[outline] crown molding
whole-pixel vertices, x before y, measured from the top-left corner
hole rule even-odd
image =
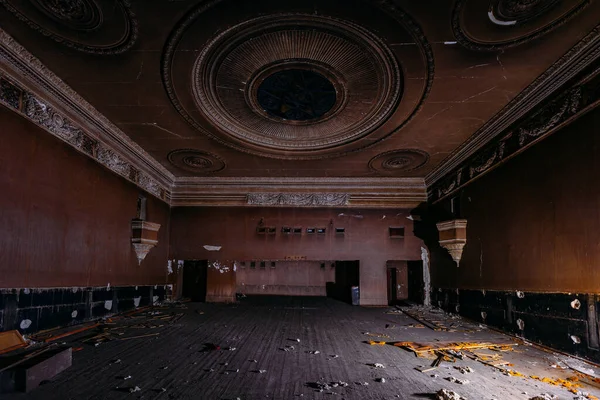
[[[526,116],[518,121],[500,137],[494,139],[480,150],[438,181],[428,187],[428,192],[429,201],[435,204],[455,194],[464,187],[488,173],[547,137],[565,127],[600,104],[600,60],[583,73],[581,77],[565,87]]]
[[[600,57],[600,25],[598,25],[589,33],[522,91],[501,110],[489,120],[460,146],[449,155],[431,172],[424,179],[429,188],[445,177],[494,139],[506,132],[516,121],[529,114],[532,110],[560,88],[587,68]]]
[[[154,159],[115,125],[111,122],[8,34],[0,28],[0,74],[25,96],[30,100],[35,102],[44,110],[51,110],[52,114],[43,117],[59,118],[69,124],[69,129],[78,131],[78,135],[97,143],[105,153],[109,152],[112,158],[117,158],[120,169],[111,168],[110,163],[102,163],[97,154],[90,154],[56,132],[57,128],[52,121],[44,121],[29,113],[24,108],[20,109],[11,108],[77,149],[93,157],[102,164],[149,192],[164,200],[168,200],[171,186],[175,176]]]
[[[427,200],[427,189],[422,178],[285,178],[267,177],[246,178],[190,177],[186,178],[177,178],[171,193],[171,206],[241,206],[318,207],[329,206],[374,208],[401,208],[414,207]],[[272,201],[263,204],[252,199],[260,196],[270,198],[277,197],[283,200],[276,202]],[[327,203],[332,195],[345,195],[343,204]],[[310,199],[300,198],[307,195]]]

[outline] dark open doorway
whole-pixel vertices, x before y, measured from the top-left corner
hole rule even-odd
[[[350,261],[335,261],[335,283],[328,283],[327,290],[327,295],[338,300],[343,301],[348,303],[352,303],[352,286],[359,286],[360,280],[360,262],[357,260]]]
[[[195,302],[206,302],[207,284],[207,260],[189,260],[184,262],[183,272],[182,293],[182,297],[189,298]]]
[[[388,296],[388,304],[392,305],[396,304],[400,301],[408,299],[408,283],[407,262],[399,260],[391,260],[386,263],[387,270]]]
[[[407,261],[408,289],[408,300],[420,304],[424,304],[424,289],[423,266],[423,262],[419,260],[420,261]]]

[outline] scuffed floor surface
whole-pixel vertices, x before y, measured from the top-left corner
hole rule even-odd
[[[566,365],[570,363],[581,369],[592,368],[581,362],[521,344],[502,356],[513,364],[510,368],[525,376],[508,376],[494,368],[470,359],[458,360],[453,364],[443,362],[438,369],[424,373],[414,368],[430,366],[431,361],[416,357],[413,353],[391,345],[371,346],[368,340],[429,342],[440,341],[477,341],[514,343],[510,337],[458,319],[449,319],[447,325],[457,327],[457,332],[441,332],[415,326],[419,323],[404,314],[389,314],[390,308],[361,308],[324,298],[272,297],[248,297],[233,305],[189,303],[175,310],[186,314],[172,325],[156,329],[139,329],[136,334],[160,332],[158,336],[102,343],[98,346],[73,342],[73,346],[84,346],[83,350],[74,353],[73,366],[50,382],[27,394],[0,396],[9,399],[240,399],[435,399],[435,393],[442,389],[449,389],[470,400],[495,399],[528,399],[544,394],[561,399],[579,398],[567,389],[529,378],[530,375],[566,379],[574,374]],[[587,385],[581,391],[600,397],[600,389]],[[461,373],[455,366],[470,367],[474,372]],[[465,384],[448,381],[450,377],[470,381]],[[220,346],[219,350],[210,349],[212,344]]]

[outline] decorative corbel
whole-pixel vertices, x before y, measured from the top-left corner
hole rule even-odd
[[[466,234],[467,220],[463,219],[457,219],[448,221],[437,223],[437,227],[439,232],[439,240],[440,246],[446,249],[450,254],[458,266],[462,256],[463,249],[466,243]]]
[[[158,232],[161,226],[160,224],[146,221],[139,219],[132,219],[132,239],[131,239],[138,261],[138,265],[140,265],[152,248],[158,244]]]

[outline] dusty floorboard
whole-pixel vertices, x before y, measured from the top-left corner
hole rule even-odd
[[[383,333],[391,337],[385,341],[480,341],[512,342],[510,337],[485,329],[473,332],[438,332],[425,328],[409,327],[416,322],[405,315],[386,315],[387,308],[362,308],[323,298],[276,297],[247,298],[234,305],[187,303],[184,317],[171,326],[156,330],[160,336],[104,343],[98,346],[84,345],[84,350],[74,353],[73,366],[55,379],[30,393],[2,396],[7,399],[225,399],[397,399],[434,399],[433,393],[443,388],[454,390],[469,400],[494,399],[526,399],[542,393],[555,394],[560,399],[573,399],[574,395],[565,389],[530,379],[504,375],[499,371],[472,360],[462,360],[454,364],[444,363],[435,371],[422,373],[414,369],[432,362],[415,357],[412,353],[393,346],[371,346],[365,342],[376,338],[368,336],[364,332]],[[550,367],[566,358],[528,346],[518,346],[516,352],[506,354],[505,358],[514,364],[513,368],[523,374],[567,378],[573,371]],[[313,383],[346,381],[349,385],[319,392]],[[463,375],[453,365],[471,366],[475,372]],[[468,380],[466,386],[443,379],[450,376]],[[218,344],[222,350],[205,351],[206,344]],[[581,390],[600,396],[600,389],[586,387]],[[384,369],[371,367],[374,362],[384,364]],[[142,390],[130,394],[129,389],[137,386]],[[295,347],[289,351],[282,350],[286,345]],[[466,321],[452,320],[465,326]],[[385,378],[385,383],[378,382],[377,378]],[[150,329],[138,333],[154,332]],[[317,349],[320,354],[310,354]],[[570,360],[579,365],[583,362]]]

